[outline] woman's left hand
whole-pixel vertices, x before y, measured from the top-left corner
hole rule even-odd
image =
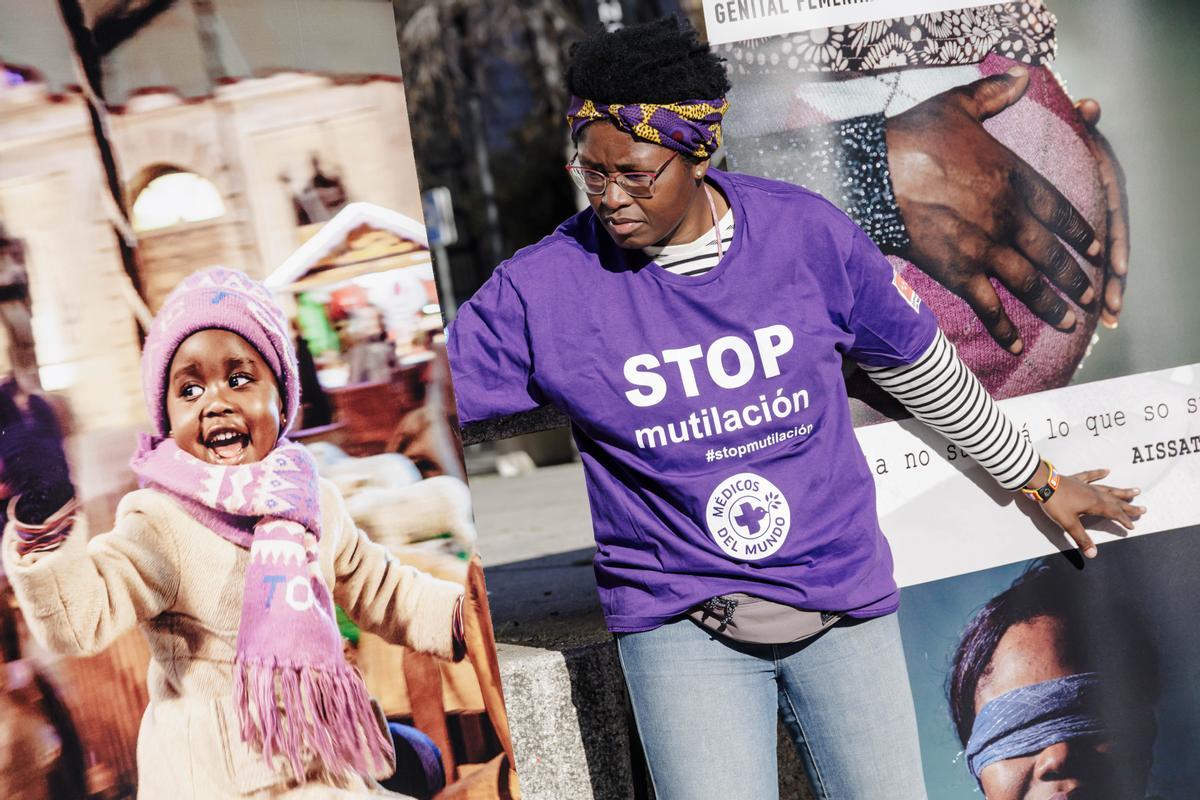
[[[1062,477],[1059,485],[1052,496],[1041,507],[1045,514],[1065,531],[1078,546],[1086,558],[1095,558],[1098,550],[1079,519],[1084,515],[1115,520],[1128,530],[1133,530],[1135,520],[1145,513],[1145,507],[1132,505],[1131,501],[1141,492],[1137,489],[1111,487],[1095,483],[1109,474],[1109,469],[1094,469]]]

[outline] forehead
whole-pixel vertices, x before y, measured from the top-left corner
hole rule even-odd
[[[617,128],[609,122],[599,121],[585,126],[580,133],[578,144],[578,151],[581,159],[590,163],[616,167],[625,167],[634,166],[648,170],[656,169],[661,161],[669,157],[671,153],[669,149],[652,143],[639,140]]]
[[[205,329],[192,334],[182,341],[172,358],[171,369],[186,364],[224,366],[229,359],[239,359],[261,361],[261,357],[253,346],[238,334],[222,329]]]
[[[1013,625],[1004,633],[993,655],[986,674],[980,680],[976,691],[975,702],[976,712],[992,699],[1017,688],[1073,674],[1075,670],[1068,662],[1065,644],[1065,623],[1060,617],[1038,616],[1027,621]]]

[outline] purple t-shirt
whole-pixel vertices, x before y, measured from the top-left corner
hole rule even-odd
[[[734,209],[735,237],[716,268],[699,277],[666,272],[640,252],[618,248],[589,209],[571,218],[548,237],[501,264],[450,325],[448,348],[461,424],[555,404],[569,416],[583,462],[597,545],[595,571],[608,628],[615,632],[650,630],[714,595],[742,592],[799,608],[873,616],[893,611],[898,601],[890,551],[879,528],[872,475],[855,438],[842,373],[842,355],[872,366],[899,366],[916,360],[935,339],[936,320],[865,234],[828,200],[794,185],[708,170]]]

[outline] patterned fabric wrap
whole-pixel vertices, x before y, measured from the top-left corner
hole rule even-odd
[[[277,379],[284,404],[285,423],[283,433],[296,418],[299,405],[299,382],[297,362],[288,321],[268,289],[241,272],[219,267],[192,274],[183,280],[167,297],[152,323],[146,338],[141,364],[143,391],[149,413],[159,434],[167,435],[170,427],[165,413],[166,372],[179,345],[192,334],[205,329],[223,329],[239,335],[259,351]]]
[[[1015,1],[809,30],[762,39],[719,46],[715,49],[726,58],[732,75],[767,75],[783,73],[867,72],[908,67],[948,66],[978,63],[992,53],[1029,65],[1042,66],[1054,61],[1056,46],[1056,17],[1038,0]]]
[[[574,138],[583,127],[597,120],[609,120],[619,129],[638,138],[699,159],[708,159],[722,143],[722,120],[729,107],[727,99],[693,100],[667,104],[642,103],[626,104],[603,104],[573,96],[568,109],[567,120]]]
[[[131,465],[141,484],[173,496],[217,534],[250,551],[234,665],[234,694],[243,740],[261,751],[265,760],[279,771],[283,765],[275,759],[282,755],[296,780],[306,781],[305,760],[314,757],[334,775],[356,772],[365,776],[394,760],[392,745],[377,724],[361,674],[345,661],[331,594],[320,571],[317,543],[321,534],[317,473],[314,461],[303,447],[284,439],[261,461],[233,466],[211,465],[181,450],[172,440],[143,435]]]
[[[12,529],[18,538],[16,548],[18,555],[23,556],[33,552],[43,552],[57,549],[66,538],[72,528],[78,504],[77,498],[72,497],[62,506],[39,524],[26,524],[17,517],[16,509],[19,498],[14,496],[8,501],[5,511],[6,518],[12,521]]]
[[[995,762],[1036,753],[1053,744],[1085,737],[1113,737],[1116,733],[1102,714],[1104,683],[1099,673],[1089,672],[1071,675],[1021,687],[994,698],[983,707],[975,720],[965,753],[969,770],[977,780],[984,768]],[[1123,727],[1153,725],[1151,712],[1123,709],[1126,714]],[[1127,731],[1144,740],[1146,729]]]

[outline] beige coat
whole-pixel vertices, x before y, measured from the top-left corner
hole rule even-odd
[[[149,703],[142,720],[138,741],[139,799],[210,800],[245,797],[342,798],[386,793],[374,783],[336,783],[315,764],[303,788],[283,780],[240,740],[232,696],[232,670],[248,552],[207,529],[165,494],[144,488],[122,498],[113,531],[88,539],[82,518],[59,550],[18,557],[12,532],[4,537],[3,564],[32,633],[45,646],[66,656],[95,654],[140,622],[153,654],[148,673]],[[320,563],[335,600],[363,629],[419,651],[450,657],[452,644],[451,616],[461,585],[436,579],[402,563],[356,528],[334,486],[322,479]]]

